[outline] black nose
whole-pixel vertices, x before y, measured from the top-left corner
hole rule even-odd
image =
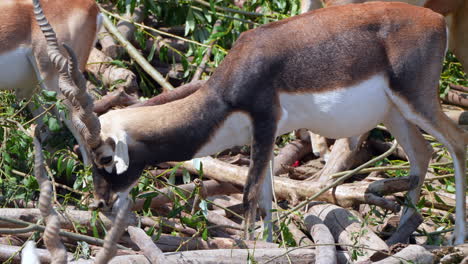
[[[112,162],[113,159],[112,156],[105,156],[107,157],[102,157],[99,162],[100,162],[101,165],[107,164]]]
[[[89,206],[90,209],[94,210],[101,209],[106,207],[106,202],[102,199],[98,199],[100,200],[94,200]]]

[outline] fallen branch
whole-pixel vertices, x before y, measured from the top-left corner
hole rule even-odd
[[[157,247],[149,236],[145,232],[145,231],[139,228],[128,226],[128,232],[132,241],[142,250],[144,255],[149,259],[152,264],[161,264],[170,263],[164,256],[163,252]]]
[[[106,15],[103,15],[103,23],[107,30],[116,37],[116,38],[123,46],[127,51],[132,58],[139,64],[146,73],[152,77],[155,81],[159,83],[164,90],[174,90],[173,86],[168,82],[166,81],[164,77],[150,65],[147,61],[138,51],[133,45],[124,38],[113,24]]]
[[[319,245],[322,244],[324,245],[329,244],[326,246],[320,246],[316,247],[316,255],[315,264],[332,264],[337,263],[337,259],[336,248],[334,244],[335,240],[333,236],[328,228],[319,217],[309,213],[304,216],[304,222],[315,243]]]
[[[212,41],[212,43],[210,43],[210,45],[206,50],[201,62],[194,74],[192,78],[192,82],[195,81],[200,80],[201,77],[207,66],[207,62],[208,62],[211,56],[213,47],[216,43],[216,41]],[[217,20],[213,26],[213,30],[211,34],[212,35],[216,34],[218,32],[217,29],[221,24],[221,20]]]
[[[166,103],[182,99],[192,94],[201,88],[206,81],[193,81],[195,82],[188,83],[184,85],[180,86],[173,90],[164,92],[158,95],[147,100],[130,106],[131,107],[135,107],[150,106],[166,104]]]
[[[288,171],[283,165],[289,165],[293,164],[296,160],[301,160],[306,154],[311,153],[311,145],[309,141],[299,140],[294,140],[281,149],[278,155],[275,157],[274,162],[273,175],[277,176]]]
[[[279,247],[279,245],[277,244],[260,241],[248,241],[235,239],[214,237],[215,238],[209,238],[205,241],[200,237],[180,237],[162,234],[157,240],[155,239],[155,243],[162,251],[167,252],[171,252],[176,251],[180,246],[179,250],[186,251],[190,250],[211,249],[244,249],[248,248],[253,249],[267,248],[270,249]],[[184,246],[180,247],[181,243]]]
[[[360,261],[370,259],[374,261],[381,259],[386,255],[381,253],[385,253],[389,251],[387,244],[375,234],[375,233],[352,214],[346,210],[337,206],[329,204],[315,204],[309,208],[309,213],[316,216],[321,219],[331,232],[335,240],[338,244],[353,245],[358,245],[363,248],[347,247],[349,253],[357,249],[361,254],[357,254],[357,261]]]
[[[432,264],[434,260],[434,255],[428,251],[424,247],[417,245],[410,245],[392,256],[390,256],[380,261],[374,262],[374,264],[392,264],[409,263],[428,264]]]
[[[237,193],[241,192],[240,190],[229,183],[210,180],[212,181],[205,181],[204,184],[207,192],[207,196]],[[171,187],[168,188],[164,188],[158,191],[160,194],[151,200],[150,207],[153,208],[158,208],[164,204],[169,203],[176,197]],[[176,188],[178,188],[191,194],[195,188],[196,188],[194,182],[189,184],[181,185]],[[142,210],[144,206],[146,199],[136,199],[135,203],[132,209],[134,211]]]
[[[136,104],[140,102],[137,97],[131,96],[127,94],[123,88],[118,88],[117,90],[110,93],[104,96],[99,100],[95,101],[93,110],[98,116],[103,114],[115,107],[119,107],[121,108]]]
[[[458,91],[453,90],[449,90],[446,96],[442,98],[442,102],[443,100],[446,104],[447,103],[459,106],[466,108],[468,108],[468,97],[467,99],[468,94]]]

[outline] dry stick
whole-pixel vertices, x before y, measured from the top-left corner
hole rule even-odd
[[[395,149],[396,149],[398,145],[395,140],[392,147],[386,152],[378,156],[345,174],[345,175],[336,180],[332,183],[324,188],[320,191],[314,195],[305,200],[296,206],[288,210],[281,216],[281,220],[288,216],[290,214],[296,211],[305,206],[318,197],[329,190],[339,185],[363,169],[387,157],[392,154]]]
[[[316,244],[332,244],[335,242],[334,238],[327,226],[323,222],[320,218],[312,214],[309,213],[304,216],[304,222],[312,238]],[[316,264],[332,264],[337,263],[336,248],[334,245],[332,246],[322,246],[316,248]]]
[[[211,56],[213,47],[216,43],[216,40],[214,40],[206,50],[201,62],[193,76],[192,80],[190,81],[196,81],[200,79],[202,74],[205,70],[208,62]],[[221,25],[221,21],[219,20],[217,20],[214,25],[213,28],[212,35],[216,34],[218,32],[217,28]]]
[[[250,16],[261,17],[265,16],[264,14],[253,12],[251,12],[240,10],[224,7],[220,7],[215,5],[214,8],[219,11],[221,11],[235,13]],[[206,2],[202,0],[194,0],[194,2],[195,2],[208,7],[211,7],[210,3]]]
[[[103,23],[106,28],[110,33],[114,35],[117,40],[118,40],[127,51],[130,56],[141,66],[144,71],[148,74],[157,82],[162,86],[163,90],[169,91],[175,89],[169,82],[165,81],[167,80],[152,66],[147,61],[138,51],[133,45],[124,38],[106,15],[103,15]]]
[[[85,235],[64,231],[60,231],[58,235],[65,237],[75,240],[80,241],[84,241],[90,244],[101,246],[105,245],[104,244],[104,240],[97,238],[92,237]],[[45,227],[41,225],[36,224],[27,222],[21,220],[0,216],[0,221],[12,223],[18,225],[23,225],[27,226],[27,228],[31,228],[31,231],[41,232],[45,232]],[[19,228],[15,229],[9,228],[0,228],[0,234],[12,234],[27,233],[27,229],[25,228]],[[121,245],[117,245],[118,249],[130,250],[130,249]]]
[[[43,237],[45,245],[53,257],[52,263],[67,263],[67,251],[60,239],[59,233],[60,231],[60,224],[59,217],[52,205],[52,191],[53,187],[47,176],[43,173],[45,172],[42,150],[42,146],[36,135],[39,129],[35,126],[31,126],[32,132],[30,135],[33,140],[35,157],[34,162],[34,173],[40,187],[39,208],[42,216],[46,222],[46,226]],[[27,135],[29,134],[21,124],[15,121],[19,129],[23,131]]]
[[[103,249],[98,252],[97,254],[95,263],[100,264],[105,264],[109,262],[113,258],[116,253],[117,249],[117,241],[119,240],[128,224],[127,219],[127,213],[129,209],[129,199],[125,199],[123,203],[118,210],[116,217],[111,229],[106,235],[104,241]]]
[[[163,253],[154,243],[151,238],[147,235],[145,231],[140,228],[131,226],[128,228],[128,232],[132,241],[142,250],[144,255],[149,259],[152,264],[160,264],[169,263],[165,257]]]

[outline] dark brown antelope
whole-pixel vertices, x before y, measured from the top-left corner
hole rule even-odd
[[[1,14],[0,19],[0,90],[14,90],[19,99],[28,98],[35,92],[35,88],[39,83],[42,89],[47,89],[59,93],[58,80],[58,72],[50,61],[47,52],[47,45],[41,31],[34,18],[32,1],[28,0],[1,0],[0,5]],[[94,0],[50,0],[43,3],[44,12],[50,19],[51,24],[55,27],[59,41],[68,44],[75,52],[80,63],[77,67],[83,72],[90,52],[95,42],[97,32],[101,22],[99,10]],[[85,151],[83,141],[79,133],[72,124],[70,120],[63,118],[65,123],[82,147],[82,153],[86,163],[91,164]],[[33,114],[37,116],[43,109],[33,109]]]
[[[116,110],[103,115],[98,119],[92,112],[88,98],[80,96],[73,101],[80,112],[72,120],[79,122],[93,156],[95,196],[102,206],[114,204],[117,208],[121,200],[125,199],[145,167],[167,161],[181,161],[212,154],[237,145],[251,144],[251,164],[244,190],[244,205],[246,209],[246,227],[250,227],[255,218],[257,202],[266,212],[266,223],[271,219],[271,177],[267,168],[272,156],[275,137],[285,132],[304,127],[331,138],[349,137],[361,134],[383,122],[409,155],[411,166],[410,174],[420,186],[423,182],[432,150],[417,127],[421,128],[433,135],[447,147],[454,160],[457,189],[455,243],[463,243],[465,228],[465,148],[468,137],[442,113],[438,97],[438,82],[446,49],[447,38],[444,17],[430,10],[402,3],[367,3],[357,5],[339,6],[319,10],[262,26],[242,34],[225,59],[207,82],[202,82],[193,94],[179,100],[160,105]],[[68,74],[67,59],[60,54],[54,41],[48,38],[55,47],[51,52],[58,68],[62,69],[62,78],[76,91],[63,93],[72,97],[85,92],[84,87],[74,87]],[[414,203],[420,196],[413,190],[410,195]],[[79,108],[80,103],[86,104],[86,108]]]

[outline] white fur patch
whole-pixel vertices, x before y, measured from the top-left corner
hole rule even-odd
[[[383,74],[378,74],[354,86],[339,88],[332,91],[317,93],[283,93],[279,95],[282,111],[281,118],[278,123],[277,136],[296,129],[307,128],[316,133],[329,138],[341,138],[359,135],[375,127],[379,122],[383,121],[390,106],[389,99],[384,91],[389,88],[388,82]],[[246,113],[238,112],[233,112],[215,133],[212,137],[194,157],[201,157],[213,154],[231,147],[251,144],[252,130],[251,120]]]
[[[332,91],[317,93],[312,93],[290,94],[286,93],[280,94],[280,102],[282,107],[286,109],[289,113],[287,120],[283,120],[283,115],[280,121],[277,134],[279,135],[300,128],[307,128],[316,133],[329,138],[341,138],[359,135],[373,128],[384,119],[390,105],[384,89],[388,88],[388,82],[383,74],[378,74],[354,86],[340,88]]]
[[[14,50],[4,53],[0,54],[0,90],[9,90],[26,89],[31,91],[37,83],[34,71],[28,59],[28,54],[31,54],[31,49],[25,47],[21,47]]]

